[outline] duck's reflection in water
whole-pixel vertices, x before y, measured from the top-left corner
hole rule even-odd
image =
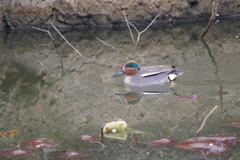
[[[128,92],[123,94],[119,93],[116,93],[114,94],[122,98],[125,103],[131,105],[135,105],[140,102],[141,98],[150,98],[164,96],[170,95],[174,92],[170,89],[172,88],[168,85],[156,85],[152,86],[136,87],[129,86],[126,86],[126,91]]]

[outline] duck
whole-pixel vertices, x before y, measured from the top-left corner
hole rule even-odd
[[[140,68],[138,64],[138,63],[133,60],[129,60],[125,62],[124,62],[122,66],[120,71],[118,73],[114,74],[114,77],[120,76],[121,75],[126,74],[125,78],[124,79],[124,83],[131,86],[139,86],[137,87],[152,85],[157,85],[171,82],[177,78],[177,76],[182,74],[182,72],[180,72],[176,71],[176,66],[165,65],[149,66],[144,66]]]

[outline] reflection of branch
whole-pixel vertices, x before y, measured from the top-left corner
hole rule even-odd
[[[70,75],[60,86],[55,92],[55,93],[62,88],[62,87],[70,78],[78,69],[82,67],[84,63],[83,63],[73,71]]]
[[[48,30],[40,29],[41,28],[31,27],[33,28],[44,32],[48,33],[52,40],[54,41],[54,39],[50,32]]]
[[[99,152],[103,150],[104,156],[107,157],[107,156],[103,149],[104,149],[102,146],[102,148],[97,150],[95,149],[91,149],[91,155],[96,158],[99,158],[93,154],[93,151]]]
[[[212,113],[218,106],[216,106],[209,112],[208,116],[207,114],[203,121],[195,136],[196,138],[200,132],[203,128],[205,123],[206,123],[206,121],[208,118]]]
[[[129,29],[130,33],[131,36],[135,45],[135,50],[139,42],[141,34],[145,32],[150,27],[160,14],[157,15],[152,21],[143,31],[139,32],[137,28],[131,23],[128,21],[126,16],[125,11],[123,11],[127,25]],[[130,28],[129,24],[135,29],[138,34],[138,36],[136,42],[132,34],[131,28]]]
[[[67,39],[63,36],[55,26],[50,22],[50,23],[53,27],[59,34],[67,43],[67,44],[73,48],[84,60],[85,62],[86,60],[82,54],[74,47],[69,43]]]
[[[102,147],[102,148],[98,150],[92,149],[91,148],[91,154],[92,152],[91,156],[92,155],[96,158],[98,157],[94,156],[93,152],[92,151],[96,151],[99,152],[103,150],[106,146],[102,143],[99,141],[92,141],[92,137],[96,134],[95,133],[91,136],[90,143],[97,143],[101,145]],[[103,153],[105,154],[105,152]],[[105,155],[105,156],[106,156],[107,155]]]
[[[207,49],[209,57],[210,57],[215,68],[215,76],[217,81],[221,80],[220,79],[218,75],[219,69],[218,70],[218,65],[216,61],[214,56],[212,54],[208,45],[204,40],[205,39],[201,39],[202,42]],[[219,85],[219,94],[220,102],[222,110],[222,114],[223,112],[223,96],[222,94],[223,90],[223,86],[221,84],[217,84]]]
[[[201,149],[200,150],[200,151],[204,158],[206,160],[208,159],[206,156],[205,152]]]
[[[101,147],[103,148],[107,147],[102,143],[99,141],[92,141],[92,137],[96,134],[95,133],[91,136],[90,143],[97,143],[103,146]]]
[[[118,49],[107,43],[97,37],[95,37],[95,38],[104,44],[110,47],[115,50],[119,50]]]
[[[203,38],[205,35],[209,30],[211,26],[215,19],[216,12],[217,12],[218,1],[218,0],[215,0],[214,0],[212,4],[212,14],[208,24],[206,28],[204,29],[206,30],[203,30],[200,36],[200,38]],[[216,3],[215,1],[216,1],[217,1]]]

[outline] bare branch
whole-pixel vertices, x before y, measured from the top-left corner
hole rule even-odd
[[[67,44],[73,48],[84,60],[85,62],[86,60],[82,54],[74,47],[69,43],[67,39],[63,36],[55,26],[50,22],[50,23],[53,27],[59,34],[67,43]]]
[[[160,14],[158,14],[146,28],[138,34],[137,41],[135,45],[135,49],[136,49],[140,39],[141,34],[145,32],[145,30],[146,32],[149,27],[150,27]]]
[[[137,41],[134,48],[135,48],[136,51],[136,49],[140,39],[141,34],[138,34]]]
[[[128,28],[130,32],[130,34],[135,45],[135,43],[136,43],[134,38],[130,27],[129,24],[125,11],[123,10],[124,15],[125,19],[125,20],[127,23]],[[134,27],[135,27],[135,26],[134,25]]]
[[[123,11],[125,18],[125,20],[127,24],[128,28],[130,32],[130,34],[132,38],[135,45],[134,49],[135,47],[135,51],[136,49],[140,39],[141,34],[148,30],[148,29],[154,22],[160,14],[157,15],[152,21],[143,31],[139,32],[137,28],[132,23],[128,21],[127,17],[124,11]],[[138,36],[136,40],[134,38],[130,27],[129,24],[135,29],[138,34]]]
[[[216,13],[217,12],[218,0],[214,0],[212,4],[212,14],[207,26],[205,30],[203,30],[200,36],[200,38],[203,38],[209,30],[211,26],[215,19]]]
[[[140,32],[140,34],[144,33],[153,23],[157,18],[160,14],[158,14],[152,21],[144,30]]]
[[[48,30],[40,29],[41,28],[31,27],[34,29],[41,30],[39,31],[47,32],[51,38],[53,40],[54,40],[53,36],[51,34]]]
[[[104,44],[110,47],[115,50],[119,50],[118,49],[107,43],[97,37],[95,37],[95,38]]]
[[[196,138],[200,132],[203,128],[205,123],[206,123],[206,121],[208,118],[218,106],[216,106],[209,112],[208,116],[207,114],[203,121],[195,136]]]
[[[135,29],[138,34],[140,33],[136,27],[135,27],[133,23],[132,25],[132,23],[128,21],[129,24]]]

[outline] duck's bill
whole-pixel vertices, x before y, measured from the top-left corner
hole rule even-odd
[[[119,75],[125,74],[125,72],[121,70],[119,72],[114,75],[114,77],[121,76]]]

